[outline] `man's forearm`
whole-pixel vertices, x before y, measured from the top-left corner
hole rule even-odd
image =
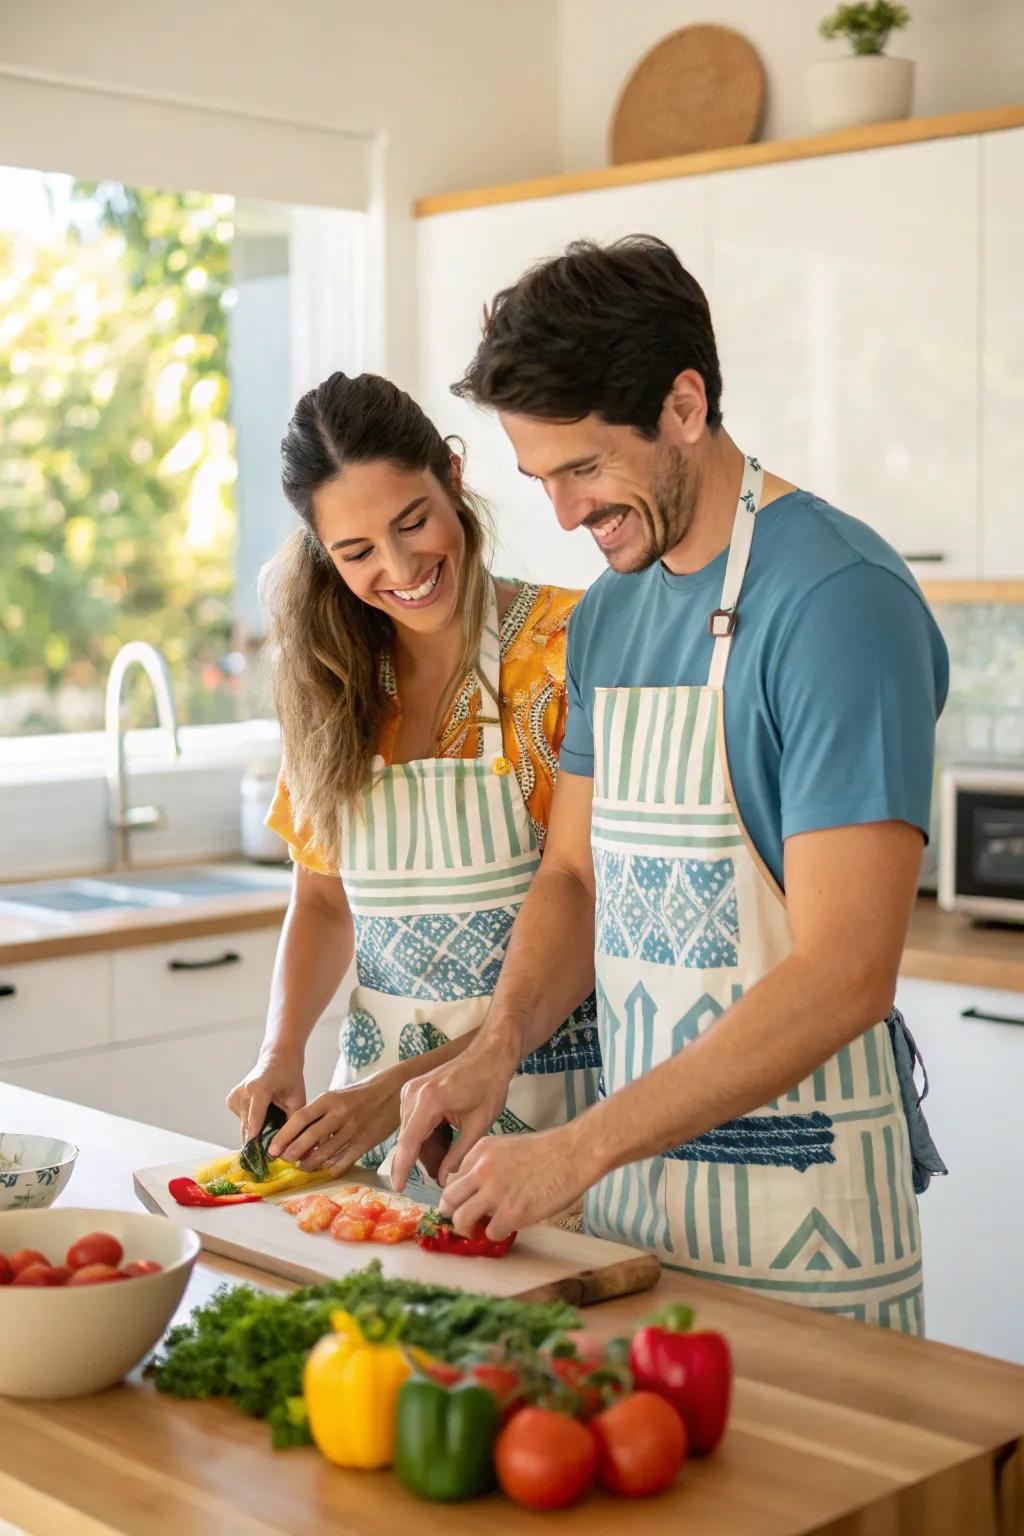
[[[577,1120],[578,1149],[592,1180],[628,1163],[659,1154],[753,1110],[788,1091],[885,1014],[892,1000],[880,997],[877,985],[859,973],[843,976],[838,969],[792,955],[761,980],[703,1034],[676,1055],[618,1091]]]
[[[594,905],[592,893],[573,875],[559,868],[545,869],[543,862],[513,927],[508,949],[486,1020],[477,1042],[478,1048],[500,1053],[513,1067],[550,1038],[553,1033],[594,986]]]

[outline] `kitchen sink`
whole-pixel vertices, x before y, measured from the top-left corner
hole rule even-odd
[[[187,867],[132,871],[108,875],[0,886],[0,912],[66,923],[105,910],[172,908],[190,906],[205,900],[265,892],[287,892],[291,875],[284,869],[251,869],[244,866],[191,866]]]

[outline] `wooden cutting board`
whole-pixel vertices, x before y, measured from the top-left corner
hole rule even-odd
[[[204,1249],[303,1284],[341,1278],[377,1257],[387,1276],[448,1285],[503,1296],[544,1300],[559,1297],[578,1307],[648,1289],[656,1283],[661,1269],[655,1256],[619,1243],[538,1225],[521,1232],[512,1250],[501,1260],[424,1252],[414,1241],[393,1245],[337,1242],[327,1233],[311,1234],[300,1231],[294,1218],[278,1206],[291,1195],[286,1191],[263,1202],[216,1208],[191,1208],[178,1205],[167,1192],[168,1181],[179,1176],[193,1177],[198,1164],[192,1161],[139,1170],[134,1173],[135,1192],[147,1208],[197,1232]],[[339,1186],[360,1183],[374,1190],[390,1189],[376,1175],[356,1168],[338,1180],[310,1188],[328,1195]],[[211,1158],[224,1149],[211,1149]]]

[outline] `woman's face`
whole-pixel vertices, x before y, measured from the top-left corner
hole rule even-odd
[[[315,493],[313,500],[317,532],[343,580],[360,600],[385,612],[393,621],[418,634],[437,633],[455,620],[460,571],[466,542],[462,525],[447,493],[431,470],[407,471],[379,461],[349,466]]]

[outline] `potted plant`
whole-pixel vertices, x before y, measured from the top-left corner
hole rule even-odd
[[[908,117],[912,101],[914,66],[912,60],[888,56],[883,52],[890,33],[906,26],[911,18],[906,6],[875,0],[871,3],[841,4],[819,24],[820,35],[829,41],[845,36],[851,46],[853,55],[842,59],[820,61],[811,66],[808,75],[808,106],[812,127],[821,132],[860,124]]]

